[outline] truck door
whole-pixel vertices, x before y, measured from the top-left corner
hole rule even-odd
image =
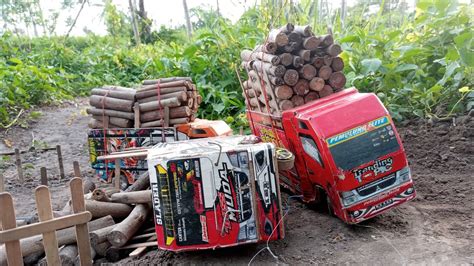
[[[323,182],[322,178],[325,165],[316,140],[317,140],[314,130],[309,126],[307,121],[296,119],[295,118],[296,122],[299,142],[298,143],[302,146],[297,150],[300,150],[304,163],[308,182],[305,182],[306,189],[302,190],[312,191],[312,196],[313,200],[319,200],[317,197],[317,191],[315,191],[315,185],[323,187]],[[303,187],[303,180],[302,185]]]

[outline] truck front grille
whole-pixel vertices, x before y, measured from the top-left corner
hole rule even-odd
[[[397,178],[395,173],[393,173],[383,178],[372,182],[356,189],[357,192],[360,196],[365,197],[374,194],[378,191],[383,190],[395,184]]]

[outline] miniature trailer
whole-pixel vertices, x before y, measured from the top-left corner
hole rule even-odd
[[[278,170],[275,145],[268,143],[255,143],[256,138],[252,136],[229,136],[169,143],[160,143],[148,151],[148,162],[158,246],[162,249],[174,251],[209,249],[275,240],[284,238],[284,228],[282,220],[281,198],[279,188]]]
[[[201,138],[232,135],[232,130],[224,121],[218,120],[214,121],[202,119],[197,119],[193,122],[172,127],[142,128],[125,128],[91,129],[88,134],[88,143],[91,167],[96,171],[97,177],[107,182],[111,182],[115,174],[115,160],[102,159],[113,153],[136,150],[142,150],[153,146],[162,142],[166,142],[186,140],[192,138]],[[124,179],[122,184],[131,184],[142,174],[148,170],[145,159],[133,156],[121,158],[119,167],[121,176]]]

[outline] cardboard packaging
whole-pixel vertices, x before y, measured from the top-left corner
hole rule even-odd
[[[158,144],[149,151],[148,162],[158,246],[162,249],[174,251],[209,249],[275,240],[284,238],[284,232],[275,148],[272,143],[247,143],[250,137],[238,136],[228,136]]]

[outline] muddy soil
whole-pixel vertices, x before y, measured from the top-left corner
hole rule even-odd
[[[293,199],[288,201],[288,193],[281,193],[288,202],[285,207],[288,212],[285,218],[286,239],[268,244],[275,257],[266,249],[266,245],[251,245],[218,250],[174,254],[158,250],[151,250],[142,257],[122,260],[120,264],[180,263],[191,264],[248,264],[252,258],[254,264],[387,264],[391,265],[406,264],[474,264],[473,204],[474,176],[474,117],[460,117],[454,121],[433,123],[413,121],[398,127],[408,156],[418,197],[412,201],[358,225],[347,225],[336,218],[330,216],[324,208],[311,208]],[[48,169],[53,205],[55,209],[60,210],[69,196],[68,182],[72,176],[72,161],[78,160],[83,175],[94,175],[88,163],[88,152],[86,143],[87,121],[84,110],[86,106],[84,99],[61,106],[40,109],[43,114],[29,129],[15,128],[0,133],[1,138],[0,151],[10,150],[4,140],[12,142],[14,147],[29,149],[33,138],[52,147],[61,144],[67,177],[59,181],[56,151],[37,153],[30,152],[22,155],[27,182],[23,186],[18,183],[13,159],[3,158],[0,166],[6,179],[5,190],[13,195],[18,216],[29,216],[35,212],[34,189],[39,183],[40,166]],[[254,255],[264,249],[258,256]]]

